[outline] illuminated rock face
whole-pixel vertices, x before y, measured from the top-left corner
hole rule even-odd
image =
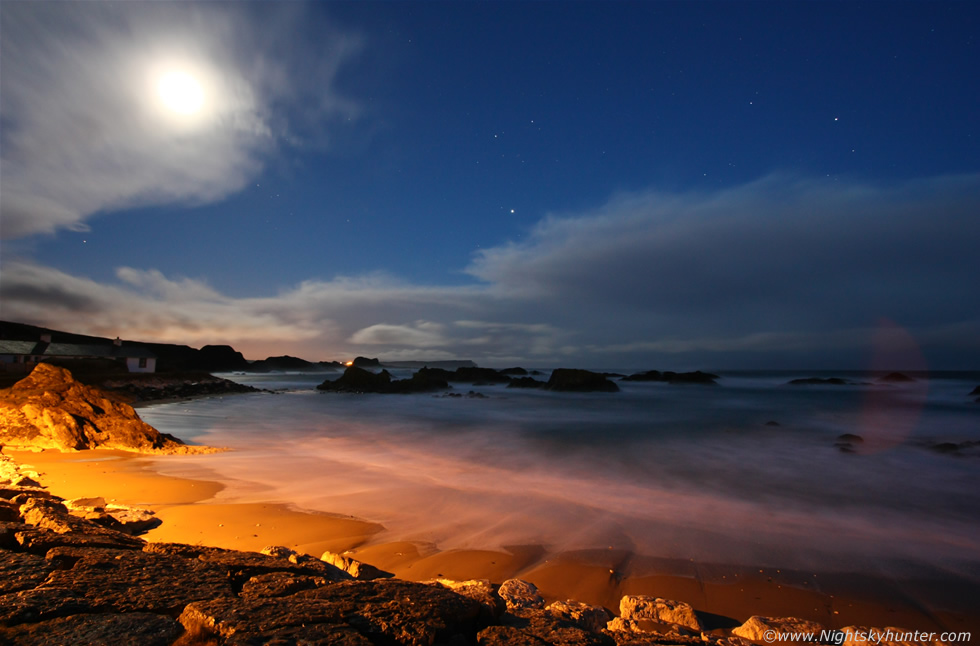
[[[110,399],[104,391],[76,381],[68,370],[41,362],[27,377],[6,390],[0,392],[0,444],[13,449],[53,449],[68,451],[96,448],[108,448],[149,453],[183,453],[204,451],[204,447],[188,447],[175,438],[161,433],[141,420],[133,408],[127,404]]]

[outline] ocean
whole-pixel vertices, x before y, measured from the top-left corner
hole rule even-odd
[[[913,577],[952,573],[980,581],[980,405],[969,394],[980,382],[980,373],[934,373],[910,383],[884,383],[860,373],[722,372],[717,386],[618,381],[620,393],[564,393],[456,383],[453,393],[473,391],[483,397],[322,393],[314,387],[332,374],[222,375],[240,382],[277,391],[153,405],[139,409],[147,423],[192,443],[229,447],[225,453],[155,459],[155,469],[174,475],[219,480],[227,485],[219,500],[287,502],[302,508],[376,521],[387,528],[376,541],[420,541],[442,549],[498,549],[510,545],[544,545],[549,551],[619,548],[639,554],[703,562],[864,573],[901,572]],[[840,376],[857,385],[787,385],[790,378]],[[842,450],[839,435],[860,435]]]

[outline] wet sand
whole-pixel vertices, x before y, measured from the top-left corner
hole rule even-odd
[[[844,573],[821,573],[755,568],[642,556],[622,550],[593,550],[553,553],[538,545],[509,546],[502,550],[439,550],[432,544],[399,541],[378,524],[354,518],[301,510],[281,501],[239,503],[213,499],[223,488],[222,483],[161,475],[152,469],[153,459],[121,451],[95,450],[64,454],[56,452],[6,452],[17,461],[39,472],[41,481],[53,494],[66,498],[102,496],[108,501],[153,510],[164,524],[142,536],[149,541],[200,544],[239,550],[259,550],[268,545],[282,545],[318,557],[325,551],[342,552],[408,580],[485,578],[497,583],[515,576],[535,583],[547,600],[576,599],[618,611],[619,599],[626,594],[644,594],[686,601],[707,615],[709,627],[722,629],[737,625],[753,615],[792,616],[814,620],[834,629],[850,625],[895,626],[916,630],[980,630],[980,586],[969,579],[953,575],[916,580],[899,580],[884,573],[875,577]]]

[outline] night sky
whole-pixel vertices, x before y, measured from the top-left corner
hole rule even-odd
[[[187,344],[230,343],[252,360],[286,353],[314,360],[375,356],[385,359],[472,359],[483,365],[666,368],[980,368],[980,5],[973,2],[511,2],[125,3],[4,0],[0,7],[0,153],[0,318],[84,333]]]

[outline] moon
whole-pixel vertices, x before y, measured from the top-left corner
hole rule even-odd
[[[181,71],[171,71],[161,76],[156,85],[157,97],[163,106],[169,110],[180,115],[189,116],[199,112],[204,104],[204,92],[201,83],[191,74]]]

